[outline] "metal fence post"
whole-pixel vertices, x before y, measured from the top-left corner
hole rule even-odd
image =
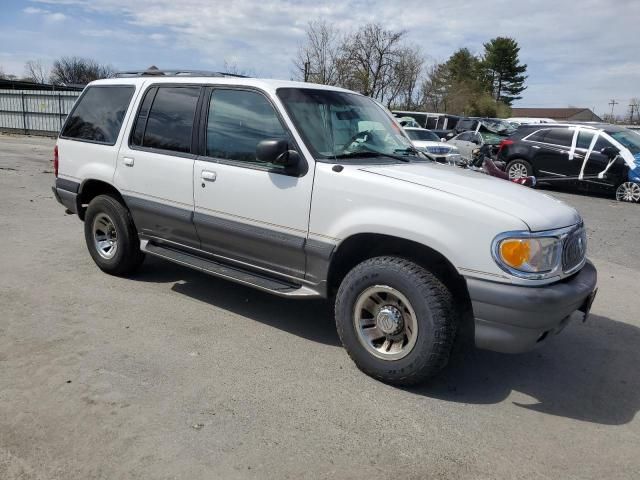
[[[58,98],[59,116],[59,131],[61,130],[62,126],[62,109],[61,98],[61,94],[62,93],[58,92]]]
[[[21,92],[22,115],[23,117],[23,126],[24,134],[27,135],[26,113],[25,101],[24,92]]]

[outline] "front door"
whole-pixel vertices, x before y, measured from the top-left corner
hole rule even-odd
[[[227,259],[296,278],[303,278],[305,270],[304,248],[307,235],[313,176],[312,170],[300,177],[287,175],[282,167],[257,161],[255,146],[264,139],[288,139],[291,150],[295,148],[290,135],[270,101],[263,93],[253,90],[214,88],[208,100],[208,111],[206,115],[205,154],[196,160],[194,171],[194,195],[195,205],[194,222],[204,250]]]
[[[193,212],[193,170],[195,157],[192,153],[192,135],[195,114],[201,87],[195,86],[161,86],[150,88],[146,91],[130,134],[123,142],[118,155],[114,181],[115,186],[121,191],[134,219],[137,228],[141,236],[156,239],[161,239],[198,248],[199,242],[192,220]]]
[[[605,174],[602,179],[596,177],[602,172],[606,170],[610,162],[610,158],[601,153],[601,149],[614,146],[607,139],[601,136],[597,139],[586,163],[585,164],[584,159],[591,145],[594,136],[597,132],[593,130],[581,129],[579,133],[576,148],[576,154],[580,153],[580,161],[583,175],[589,177],[582,181],[587,186],[607,189],[617,185],[621,175],[620,169],[624,162],[620,159],[608,168],[606,176]],[[582,170],[582,162],[585,165]]]

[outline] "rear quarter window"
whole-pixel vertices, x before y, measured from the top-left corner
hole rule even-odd
[[[114,146],[123,123],[126,112],[135,90],[135,86],[98,86],[88,87],[80,98],[66,121],[61,133],[62,138],[98,143]]]

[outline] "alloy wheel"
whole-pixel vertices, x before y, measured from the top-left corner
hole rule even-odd
[[[527,167],[523,164],[518,162],[511,165],[508,170],[508,175],[510,179],[515,179],[524,178],[528,176]]]
[[[640,184],[633,182],[623,182],[618,188],[616,192],[616,198],[618,201],[635,202],[640,202]]]
[[[398,360],[409,354],[414,347],[418,336],[418,324],[415,312],[407,298],[397,290],[389,286],[383,285],[375,285],[366,289],[358,296],[354,310],[354,326],[357,333],[358,339],[368,352],[378,358],[385,360]]]
[[[113,258],[117,251],[118,246],[117,231],[114,223],[110,217],[104,213],[99,213],[94,219],[92,229],[95,249],[101,257],[107,259]]]

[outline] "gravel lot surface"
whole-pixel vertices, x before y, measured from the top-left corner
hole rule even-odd
[[[640,335],[637,296],[640,267],[640,207],[581,195],[547,192],[575,206],[584,216],[589,229],[591,258],[599,269],[599,294],[588,323],[572,322],[563,333],[533,352],[514,356],[478,351],[455,357],[450,367],[429,385],[413,389],[392,388],[359,373],[339,344],[332,321],[331,306],[324,302],[281,299],[150,258],[132,279],[113,278],[98,271],[85,248],[81,221],[65,214],[52,196],[52,139],[0,135],[0,404],[0,479],[206,479],[262,478],[527,479],[640,478],[640,420],[635,416],[640,406]]]

